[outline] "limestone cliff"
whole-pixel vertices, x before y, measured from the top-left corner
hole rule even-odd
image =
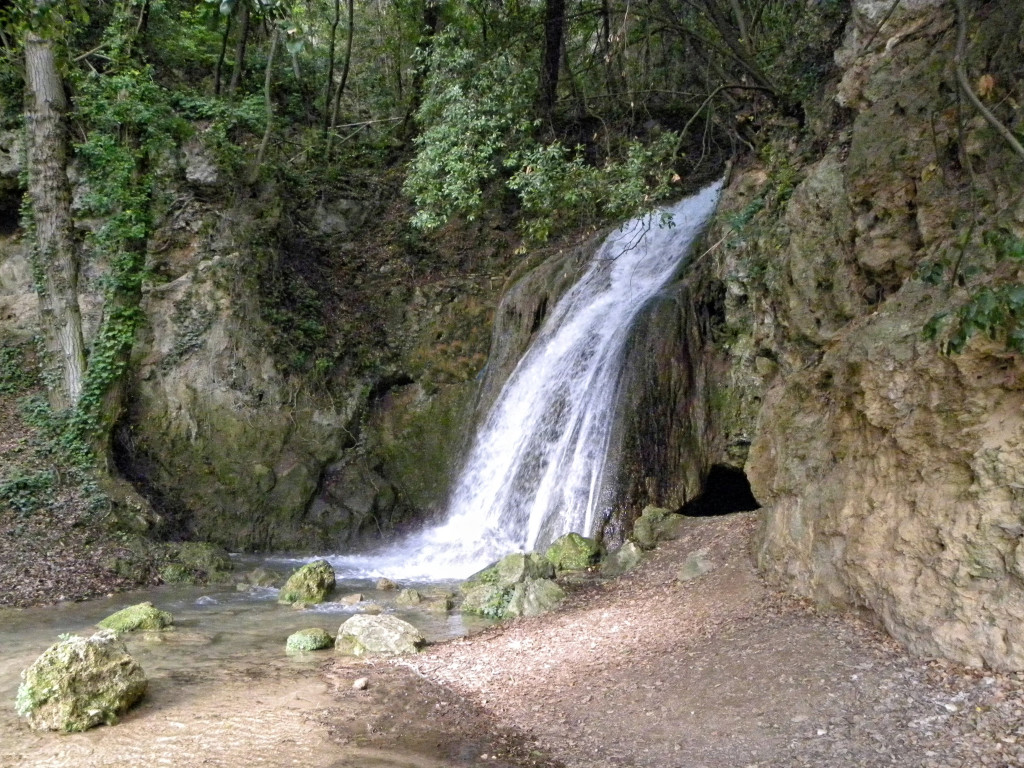
[[[943,354],[943,344],[956,330],[956,311],[985,287],[1020,282],[1019,264],[993,252],[991,233],[1018,242],[1024,235],[1023,162],[958,92],[953,70],[958,28],[955,4],[936,0],[898,3],[859,0],[836,58],[838,76],[826,86],[802,136],[778,141],[733,175],[708,243],[709,253],[688,278],[692,285],[725,295],[721,311],[691,352],[728,365],[697,394],[709,411],[710,459],[743,464],[765,513],[755,555],[767,579],[822,606],[866,609],[913,652],[997,668],[1024,668],[1024,361],[1007,347],[997,327],[975,336],[960,353]],[[970,5],[967,63],[988,101],[1021,134],[1022,11],[1005,4]]]

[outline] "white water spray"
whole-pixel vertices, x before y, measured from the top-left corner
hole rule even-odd
[[[569,532],[590,533],[608,510],[603,508],[607,463],[624,352],[631,326],[643,307],[675,274],[714,209],[722,187],[719,182],[663,211],[671,215],[672,225],[661,224],[662,211],[629,222],[606,239],[580,280],[562,297],[509,378],[480,429],[452,493],[446,520],[375,555],[329,557],[341,576],[386,576],[399,579],[436,580],[464,578],[512,551],[532,551]]]

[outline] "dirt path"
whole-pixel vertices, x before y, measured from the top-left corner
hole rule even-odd
[[[208,675],[173,674],[152,680],[150,694],[118,726],[72,735],[30,732],[7,705],[0,712],[0,765],[4,768],[96,768],[164,765],[179,768],[301,765],[305,768],[463,768],[488,765],[500,768],[756,768],[801,766],[1024,767],[1024,679],[1019,675],[998,675],[908,658],[876,632],[850,617],[823,617],[765,589],[751,567],[748,552],[753,515],[695,520],[680,540],[663,546],[635,572],[615,582],[581,587],[558,613],[497,628],[470,639],[439,645],[414,658],[390,662],[331,661],[304,667],[273,659]],[[702,549],[716,565],[710,573],[682,584],[675,577],[687,554]],[[368,677],[367,690],[353,690],[354,678]]]
[[[441,646],[407,663],[426,678],[458,692],[504,721],[534,734],[539,747],[571,767],[624,766],[707,768],[750,766],[1024,766],[1024,688],[1021,675],[991,675],[908,658],[881,635],[851,617],[822,617],[768,591],[754,573],[748,553],[754,514],[694,520],[682,539],[665,545],[635,573],[576,595],[572,605],[552,617],[520,622],[484,636]],[[717,566],[702,578],[682,583],[674,578],[687,554],[703,548]]]

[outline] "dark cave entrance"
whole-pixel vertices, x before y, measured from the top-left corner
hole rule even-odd
[[[759,509],[760,505],[754,496],[749,482],[744,472],[740,469],[724,465],[713,465],[709,471],[700,495],[683,505],[679,512],[684,515],[699,517],[722,515],[742,511],[749,511]]]

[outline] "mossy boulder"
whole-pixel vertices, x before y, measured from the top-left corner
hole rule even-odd
[[[622,547],[611,553],[602,561],[600,573],[604,578],[615,578],[635,568],[643,559],[643,552],[635,542],[627,541]]]
[[[184,542],[173,546],[170,553],[168,565],[161,569],[161,578],[168,583],[185,583],[206,584],[229,583],[234,566],[229,554],[224,548],[207,542]]]
[[[496,565],[496,582],[498,586],[507,587],[523,582],[529,579],[540,579],[553,577],[554,573],[552,564],[541,555],[533,554],[513,553],[503,558]]]
[[[390,615],[356,615],[348,619],[340,627],[335,644],[336,652],[351,656],[380,655],[389,656],[415,653],[425,644],[425,640],[416,627],[409,623]]]
[[[304,565],[293,573],[282,588],[279,595],[278,602],[284,604],[293,604],[297,603],[312,604],[323,602],[335,586],[335,573],[333,567],[325,560],[320,559]]]
[[[512,597],[514,587],[502,587],[492,583],[479,583],[469,589],[465,593],[461,608],[463,612],[496,619],[501,618],[505,615],[505,611]]]
[[[334,644],[334,638],[325,630],[321,628],[306,628],[298,631],[290,635],[286,641],[286,653],[293,654],[308,652],[329,648]]]
[[[633,530],[632,539],[641,549],[646,550],[654,549],[658,542],[677,539],[681,530],[686,524],[686,518],[673,512],[669,509],[652,506],[648,506],[642,512],[640,517],[635,521]]]
[[[397,606],[412,606],[421,604],[424,599],[422,594],[415,589],[409,588],[405,588],[400,591],[396,597],[395,602]]]
[[[16,709],[19,715],[27,718],[30,727],[38,730],[83,731],[100,724],[114,725],[120,716],[146,692],[147,680],[141,667],[128,653],[124,644],[113,631],[103,630],[88,638],[76,636],[65,637],[48,649],[23,673],[16,700]]]
[[[516,585],[503,614],[508,617],[515,617],[520,616],[529,617],[541,615],[555,608],[565,597],[566,593],[555,581],[548,579],[530,579],[525,582]]]
[[[98,627],[120,633],[142,630],[162,630],[173,624],[173,618],[170,613],[157,609],[152,603],[148,601],[122,609],[97,623]]]
[[[557,571],[569,571],[584,570],[597,562],[600,557],[600,548],[596,541],[576,533],[569,533],[559,538],[549,546],[544,555]]]

